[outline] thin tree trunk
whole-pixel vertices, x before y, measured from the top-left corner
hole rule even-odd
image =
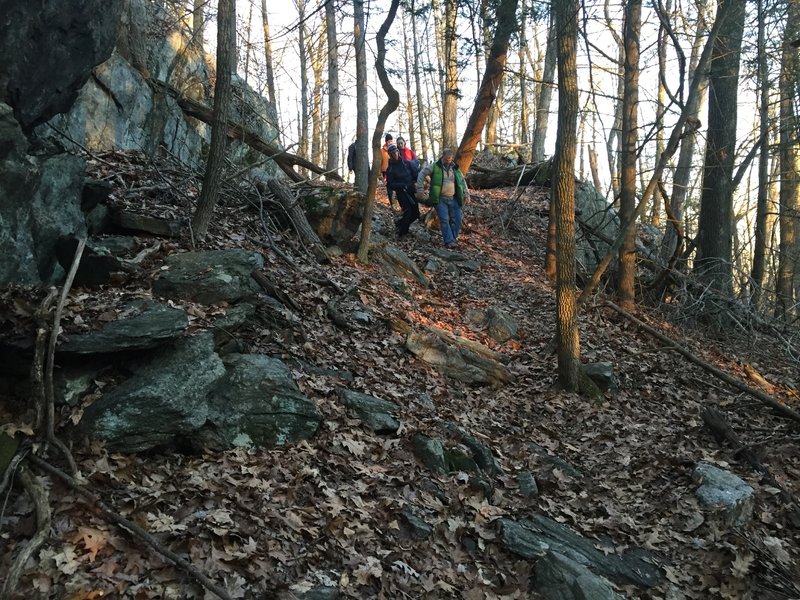
[[[214,104],[213,108],[211,140],[207,164],[196,211],[193,217],[192,224],[194,235],[201,240],[205,238],[217,200],[222,173],[225,162],[227,139],[227,115],[230,102],[232,73],[235,67],[234,57],[235,33],[235,0],[220,0],[218,10],[217,60]]]
[[[796,0],[789,0],[787,22],[785,28],[779,87],[780,93],[780,144],[781,178],[779,219],[780,237],[776,286],[776,302],[775,317],[789,320],[795,312],[794,305],[796,301],[794,283],[796,270],[797,232],[797,215],[800,208],[800,155],[796,133],[797,121],[794,105],[795,97],[794,84],[798,75],[798,65],[797,52],[789,43],[799,38],[800,30],[800,2]]]
[[[325,69],[325,53],[326,49],[325,30],[323,29],[320,34],[315,48],[310,45],[310,50],[311,66],[314,79],[314,84],[311,99],[311,121],[312,125],[311,136],[311,161],[316,164],[322,164],[322,124],[323,120],[322,109],[323,101],[322,97],[323,77],[323,72]]]
[[[370,171],[369,158],[368,119],[369,110],[368,102],[366,51],[366,37],[364,13],[364,0],[354,0],[354,40],[356,64],[356,87],[357,115],[355,188],[364,194],[368,193],[370,182],[369,169]]]
[[[269,102],[276,108],[276,114],[278,114],[277,100],[275,86],[273,61],[271,43],[271,39],[266,0],[261,0],[262,14],[262,24],[264,36],[265,50],[265,65],[268,95]]]
[[[574,172],[578,102],[577,69],[576,59],[578,0],[562,0],[554,3],[558,45],[558,80],[559,98],[558,127],[553,169],[552,201],[556,218],[557,257],[556,296],[556,316],[558,371],[559,384],[566,390],[575,392],[579,390],[580,360],[580,341],[577,323],[577,307],[575,297],[575,246],[574,199],[575,187]]]
[[[641,21],[641,0],[628,0],[626,4],[623,40],[625,47],[624,80],[624,93],[622,101],[622,118],[620,168],[620,220],[622,229],[635,218],[636,194],[636,178],[638,131],[638,116],[639,52]],[[630,310],[635,306],[635,261],[636,257],[635,238],[635,227],[631,227],[621,246],[619,256],[618,289],[618,300],[623,309]]]
[[[707,76],[705,72],[697,69],[701,51],[707,32],[707,22],[706,18],[707,0],[702,0],[698,4],[698,20],[689,63],[689,73],[688,78],[691,83],[698,78],[697,95],[688,96],[686,100],[689,112],[687,121],[691,126],[687,128],[681,140],[678,161],[673,174],[672,194],[670,200],[672,213],[678,223],[684,220],[684,208],[690,187],[694,152],[697,145],[697,132],[700,125],[700,109],[704,101],[707,90]],[[678,235],[672,223],[668,223],[661,257],[668,258],[673,255],[677,243]],[[684,226],[684,237],[691,238],[689,228]],[[685,272],[685,264],[678,264],[676,268]]]
[[[207,0],[193,0],[192,21],[192,39],[198,48],[203,48],[205,24],[204,8],[207,3]]]
[[[412,37],[414,56],[414,73],[417,108],[417,116],[419,120],[419,131],[420,143],[419,147],[414,146],[412,141],[412,147],[416,147],[420,152],[422,157],[428,157],[428,152],[427,139],[425,133],[426,129],[424,121],[425,113],[423,101],[420,71],[420,55],[421,53],[418,42],[417,25],[417,16],[415,10],[415,0],[411,0]]]
[[[305,23],[306,15],[305,11],[306,5],[306,0],[295,0],[298,16],[299,25],[297,29],[298,31],[298,49],[300,60],[300,106],[298,155],[309,158],[309,137],[308,120],[309,122],[308,64],[310,53],[307,48]]]
[[[411,74],[411,65],[409,44],[409,40],[406,34],[406,12],[404,11],[401,16],[402,16],[403,33],[402,38],[403,50],[405,69],[405,103],[406,115],[408,126],[408,143],[412,149],[418,149],[416,137],[416,129],[414,115],[414,100],[410,92],[412,83]]]
[[[766,226],[768,207],[769,177],[769,80],[765,30],[766,25],[765,0],[758,0],[758,36],[757,40],[758,60],[759,116],[759,126],[760,144],[758,170],[758,191],[754,237],[753,258],[750,287],[750,300],[753,306],[759,306],[761,293],[764,282],[766,250]]]
[[[556,65],[556,37],[555,22],[551,13],[543,71],[536,108],[535,127],[533,136],[532,157],[533,162],[542,162],[545,157],[545,144],[549,120],[549,116]]]
[[[336,23],[336,0],[329,0],[325,5],[325,15],[327,46],[328,94],[328,114],[326,171],[335,172],[339,170],[339,141],[341,133],[341,111],[339,81],[338,46]]]
[[[491,51],[487,61],[483,79],[479,88],[474,107],[464,133],[455,159],[463,173],[467,173],[474,157],[476,147],[480,140],[482,131],[487,120],[490,108],[496,97],[496,91],[503,76],[506,61],[510,38],[517,26],[516,15],[517,4],[518,0],[501,0],[496,17],[497,27]]]
[[[383,130],[388,118],[399,106],[399,94],[390,81],[385,66],[386,47],[385,38],[394,20],[399,4],[399,0],[392,0],[389,11],[376,36],[377,53],[375,67],[383,90],[387,97],[387,101],[381,109],[379,113],[372,139],[373,160],[369,178],[369,185],[367,193],[367,202],[362,222],[360,242],[357,257],[363,263],[368,262],[368,258],[371,229],[371,225],[378,179],[382,158],[380,150]]]

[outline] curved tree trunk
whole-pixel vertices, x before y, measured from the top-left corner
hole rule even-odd
[[[399,94],[389,80],[385,65],[386,48],[385,39],[395,17],[399,4],[399,0],[392,0],[389,11],[376,36],[377,52],[375,66],[383,89],[387,96],[387,101],[380,110],[372,140],[373,157],[368,186],[366,205],[362,222],[360,242],[358,252],[358,259],[363,263],[368,262],[369,245],[377,184],[382,158],[380,150],[381,146],[381,136],[389,115],[393,113],[399,105]]]

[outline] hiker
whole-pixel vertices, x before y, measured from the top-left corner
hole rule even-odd
[[[419,161],[415,153],[411,148],[407,146],[405,139],[401,136],[397,137],[396,144],[400,153],[400,157],[415,164],[417,171],[419,171]]]
[[[444,244],[446,248],[452,248],[456,246],[462,220],[462,208],[465,202],[469,197],[469,192],[462,174],[458,166],[454,161],[454,151],[446,147],[442,152],[441,158],[434,163],[426,165],[418,174],[416,185],[416,198],[429,206],[433,206],[438,216]],[[430,177],[429,193],[425,195],[424,186],[426,177]]]
[[[404,237],[409,231],[410,226],[419,216],[419,208],[415,196],[415,182],[417,178],[417,171],[412,163],[401,158],[397,145],[391,144],[386,148],[389,156],[386,172],[387,190],[395,193],[402,212],[400,218],[395,221],[396,230],[398,237]]]
[[[381,149],[382,159],[380,171],[381,177],[384,182],[387,182],[386,173],[388,167],[389,157],[388,149],[390,145],[394,145],[392,133],[385,133],[385,142]],[[393,197],[393,191],[387,187],[387,194],[390,205],[394,210]]]

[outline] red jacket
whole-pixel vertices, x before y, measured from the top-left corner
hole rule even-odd
[[[400,150],[400,157],[405,160],[411,161],[417,159],[416,155],[410,147],[406,146]]]

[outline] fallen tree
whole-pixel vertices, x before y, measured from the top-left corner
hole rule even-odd
[[[286,151],[268,142],[256,134],[248,130],[243,124],[227,120],[227,133],[229,137],[240,141],[274,161],[289,178],[295,182],[306,181],[304,177],[295,171],[293,167],[301,167],[332,180],[343,181],[338,173],[328,171],[301,157]],[[212,125],[212,108],[184,96],[176,89],[164,82],[153,79],[149,79],[152,85],[175,99],[182,110],[186,115],[197,119],[207,124]]]
[[[552,167],[552,162],[549,160],[541,162],[510,166],[506,168],[488,167],[473,163],[467,175],[468,186],[472,189],[478,189],[534,185],[544,186],[549,184]]]

